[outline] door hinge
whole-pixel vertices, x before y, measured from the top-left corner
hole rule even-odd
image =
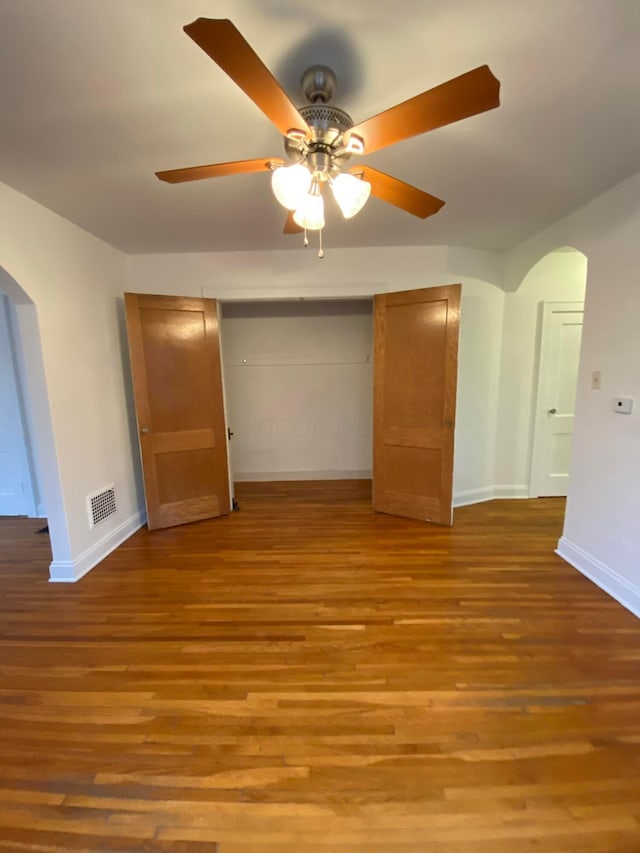
[[[234,432],[228,427],[227,426],[228,439],[231,440],[231,439],[234,434]]]

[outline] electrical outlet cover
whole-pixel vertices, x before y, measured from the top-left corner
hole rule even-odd
[[[633,407],[633,402],[632,398],[624,397],[618,397],[613,399],[613,410],[618,413],[625,414],[631,414]]]

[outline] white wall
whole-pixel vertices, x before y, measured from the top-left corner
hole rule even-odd
[[[370,477],[372,452],[372,300],[279,301],[226,303],[222,307],[222,342],[228,421],[234,435],[231,444],[232,473],[235,480],[317,479]]]
[[[506,257],[506,281],[508,288],[515,288],[535,261],[557,246],[573,246],[588,257],[587,287],[569,492],[564,531],[558,552],[640,616],[640,369],[640,333],[637,326],[640,315],[640,289],[637,272],[640,266],[640,172],[517,248]],[[627,416],[614,413],[611,406],[614,395],[628,395],[635,399],[634,413]],[[602,370],[602,390],[590,390],[591,371]]]
[[[504,496],[497,489],[495,477],[495,438],[497,426],[500,359],[505,294],[500,289],[488,285],[484,282],[467,279],[463,284],[461,309],[454,470],[454,505],[458,506]]]
[[[126,268],[124,255],[10,188],[0,184],[0,264],[4,269],[0,285],[14,304],[31,406],[34,414],[36,454],[42,475],[53,550],[52,579],[73,581],[141,523],[141,494],[133,459],[131,414],[127,406],[126,374],[123,370],[121,295],[126,288]],[[119,512],[92,530],[88,525],[85,496],[99,487],[114,482]]]
[[[231,301],[282,298],[313,298],[370,296],[379,293],[462,282],[461,324],[454,471],[454,502],[458,505],[492,497],[495,493],[495,439],[504,294],[500,287],[502,271],[501,259],[493,253],[444,247],[414,247],[338,250],[327,247],[324,259],[319,260],[312,250],[269,252],[129,256],[128,263],[132,290],[149,293],[209,296]]]
[[[496,482],[516,496],[524,497],[529,495],[531,457],[534,417],[534,406],[540,342],[540,303],[544,301],[583,301],[585,297],[587,269],[587,257],[575,250],[557,249],[538,261],[525,277],[517,291],[507,293],[505,298],[503,340],[500,373],[500,389],[496,443]]]
[[[378,293],[476,280],[502,287],[503,259],[497,253],[443,246],[337,249],[328,246],[321,261],[312,249],[248,252],[194,253],[128,256],[129,281],[133,291],[163,294],[183,293],[211,296],[221,299],[325,298],[330,297],[367,296]]]

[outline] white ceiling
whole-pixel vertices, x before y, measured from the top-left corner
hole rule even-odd
[[[336,247],[387,245],[446,244],[501,250],[514,245],[640,169],[640,0],[282,0],[0,0],[0,179],[110,243],[130,253],[299,248],[300,236],[282,236],[283,212],[271,194],[268,174],[246,175],[172,186],[157,181],[153,171],[216,162],[282,154],[281,136],[256,107],[181,30],[196,17],[230,17],[298,105],[304,101],[296,86],[303,69],[316,62],[331,65],[339,76],[335,101],[358,121],[486,62],[502,82],[500,108],[372,154],[363,161],[447,200],[442,212],[424,222],[374,198],[354,221],[344,222],[336,209],[328,211],[325,244]]]

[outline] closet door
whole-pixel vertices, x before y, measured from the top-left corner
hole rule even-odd
[[[229,513],[231,508],[218,324],[216,300],[135,294],[125,294],[128,335],[149,529],[167,527]]]
[[[378,511],[448,525],[452,525],[452,490],[460,299],[460,284],[376,296],[374,310],[374,431],[373,508]]]

